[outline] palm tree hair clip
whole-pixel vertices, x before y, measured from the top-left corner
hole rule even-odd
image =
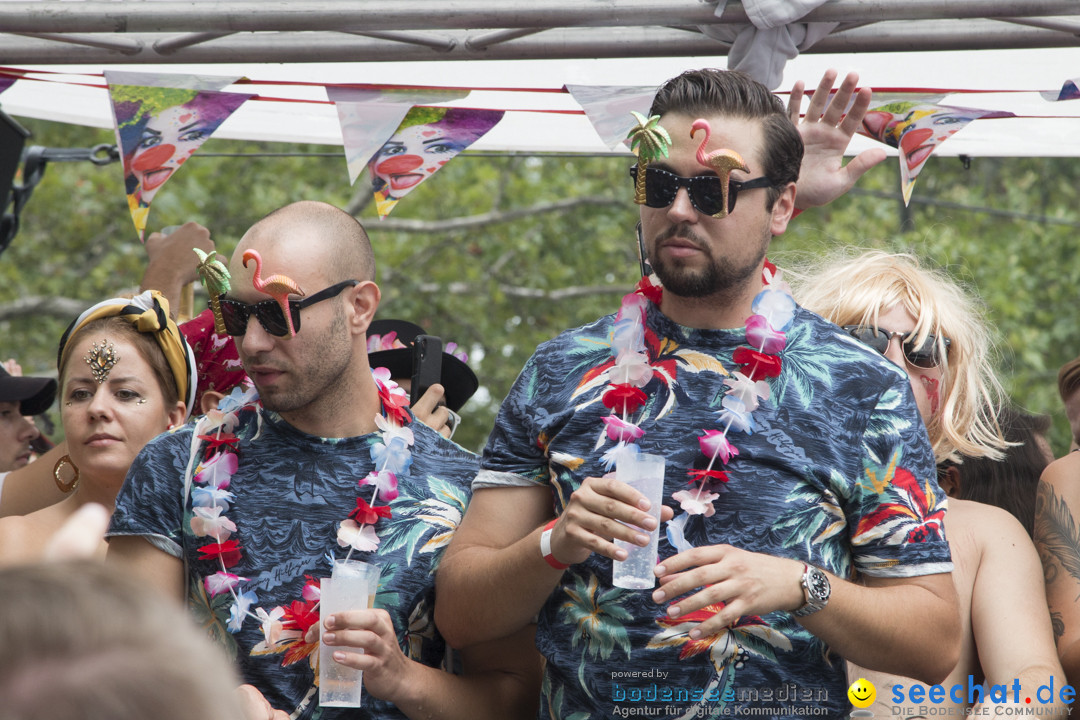
[[[227,332],[221,312],[220,296],[231,291],[231,276],[226,266],[218,259],[219,255],[213,250],[208,254],[204,253],[198,248],[192,248],[199,258],[200,262],[197,268],[210,299],[210,305],[215,322],[215,332],[222,336]]]
[[[659,124],[660,116],[654,115],[648,118],[635,111],[631,111],[638,124],[630,130],[627,138],[630,142],[630,147],[637,157],[638,168],[635,180],[635,203],[642,205],[646,204],[646,192],[645,187],[646,171],[650,163],[668,157],[672,140],[666,129]]]

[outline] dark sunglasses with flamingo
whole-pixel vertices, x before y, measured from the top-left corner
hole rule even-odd
[[[249,317],[253,314],[266,332],[277,337],[289,336],[289,328],[286,318],[278,301],[270,299],[251,304],[222,297],[220,301],[221,315],[227,334],[234,336],[242,336],[246,333]],[[350,279],[338,283],[302,300],[289,300],[289,307],[293,329],[298,332],[300,328],[300,310],[338,295],[346,288],[358,285],[360,280]]]
[[[645,206],[652,208],[665,208],[673,203],[680,187],[687,188],[692,206],[701,213],[712,216],[722,212],[724,208],[722,180],[717,176],[707,176],[684,177],[659,168],[647,167],[645,171]],[[774,186],[773,182],[765,175],[748,181],[728,180],[727,211],[729,215],[735,207],[739,191]],[[630,167],[630,175],[636,181],[639,170],[637,165]]]

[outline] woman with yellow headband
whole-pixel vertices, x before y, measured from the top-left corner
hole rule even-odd
[[[133,298],[114,298],[94,305],[75,320],[61,339],[58,356],[61,418],[68,452],[54,464],[53,477],[65,500],[28,515],[0,518],[0,564],[33,562],[44,556],[49,540],[74,513],[89,503],[99,503],[109,514],[132,460],[149,440],[186,420],[195,389],[194,357],[174,322],[168,318],[168,302],[158,291],[148,291]],[[103,558],[106,546],[102,539],[94,554]]]

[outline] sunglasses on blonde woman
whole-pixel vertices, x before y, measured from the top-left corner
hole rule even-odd
[[[856,339],[884,355],[894,337],[899,338],[904,357],[913,366],[928,369],[940,366],[942,359],[939,353],[938,337],[929,333],[924,341],[920,346],[915,346],[915,331],[903,332],[893,331],[880,327],[875,328],[855,325],[847,325],[842,328]],[[947,351],[951,343],[950,338],[942,337],[941,341]]]

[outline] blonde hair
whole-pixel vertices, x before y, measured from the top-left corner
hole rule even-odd
[[[1000,460],[1009,444],[1004,439],[996,418],[1005,395],[992,367],[992,338],[977,300],[943,271],[924,267],[914,255],[868,251],[856,257],[844,255],[830,257],[797,282],[796,296],[802,306],[837,324],[876,327],[879,315],[900,304],[916,319],[915,344],[922,344],[931,333],[937,337],[942,372],[940,409],[927,422],[927,429],[937,462],[948,460],[960,462],[960,455]],[[952,344],[946,349],[943,338],[949,338]]]
[[[0,568],[0,587],[4,588],[4,613],[0,620],[0,718],[7,720],[140,720],[189,720],[235,720],[244,716],[243,708],[234,691],[240,680],[223,651],[212,643],[179,604],[134,582],[112,566],[82,560]]]

